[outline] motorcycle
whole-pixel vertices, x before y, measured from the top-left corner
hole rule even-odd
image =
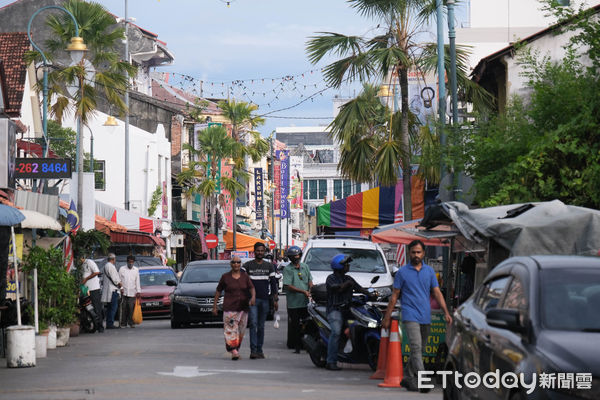
[[[94,333],[97,329],[96,323],[97,315],[92,303],[90,295],[81,295],[79,298],[79,313],[80,327],[82,331],[88,333]]]
[[[354,294],[352,301],[348,308],[348,318],[343,327],[339,345],[338,362],[359,364],[364,363],[368,364],[372,370],[376,371],[381,334],[381,324],[383,317],[383,313],[375,303],[369,302],[367,297],[363,294]],[[314,286],[312,298],[308,305],[308,318],[302,321],[304,335],[302,341],[314,365],[321,368],[326,366],[327,349],[330,333],[330,326],[327,319],[326,310],[326,297],[322,294],[325,284]],[[379,302],[392,293],[380,293],[369,287],[370,297],[375,297]],[[375,276],[370,284],[375,283],[379,277]],[[320,290],[321,294],[314,295]]]

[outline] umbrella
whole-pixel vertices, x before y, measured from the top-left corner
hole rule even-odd
[[[25,215],[17,209],[13,207],[2,204],[0,204],[0,226],[12,226],[18,224],[25,219]]]
[[[21,211],[25,218],[21,223],[21,228],[38,229],[50,229],[59,231],[63,229],[60,223],[53,218],[49,216],[35,211],[29,210],[21,210]]]

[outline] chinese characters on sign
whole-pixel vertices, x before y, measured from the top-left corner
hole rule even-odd
[[[264,215],[263,210],[264,212],[263,201],[263,183],[262,168],[254,168],[255,188],[255,204],[256,220],[260,220],[264,219]]]

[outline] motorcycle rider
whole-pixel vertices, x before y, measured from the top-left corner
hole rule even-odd
[[[330,264],[333,271],[326,279],[327,299],[327,317],[331,330],[327,348],[327,354],[326,369],[331,370],[341,370],[337,363],[339,344],[340,337],[344,323],[347,319],[345,315],[352,300],[352,295],[354,291],[370,296],[369,292],[358,284],[354,279],[346,274],[349,270],[352,258],[343,254],[337,254],[332,259]]]
[[[301,347],[301,330],[300,321],[308,316],[307,306],[310,295],[310,290],[313,286],[311,273],[307,264],[299,262],[303,251],[297,246],[292,246],[287,249],[286,254],[290,261],[283,271],[283,284],[286,289],[287,309],[289,319],[287,339],[288,348],[295,348],[294,353],[300,353]]]

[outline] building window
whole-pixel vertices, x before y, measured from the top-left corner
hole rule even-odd
[[[352,182],[349,180],[344,180],[343,183],[343,197],[345,198],[353,194],[352,189]]]
[[[334,195],[336,200],[342,199],[347,197],[355,193],[352,187],[353,186],[351,180],[334,180]]]
[[[105,160],[100,160],[94,159],[95,190],[99,190],[104,191],[105,189]],[[90,160],[84,160],[83,168],[85,173],[90,171]]]
[[[327,195],[327,180],[319,180],[319,191],[318,195],[319,195],[318,199],[325,199]]]
[[[342,180],[334,180],[334,196],[335,200],[338,200],[343,198],[342,184]]]
[[[304,199],[307,200],[325,199],[327,195],[327,180],[305,180],[304,183]]]

